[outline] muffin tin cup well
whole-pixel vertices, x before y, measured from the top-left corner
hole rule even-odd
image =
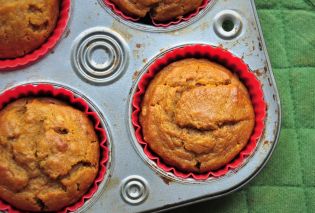
[[[145,154],[148,159],[155,162],[156,166],[163,170],[164,172],[173,174],[180,179],[186,179],[191,178],[195,180],[206,180],[210,178],[218,178],[223,176],[232,170],[236,170],[244,165],[255,150],[259,140],[263,133],[265,126],[264,122],[266,115],[266,106],[262,89],[260,83],[254,74],[250,71],[248,67],[241,59],[234,56],[229,52],[221,48],[197,44],[195,45],[187,45],[175,48],[169,51],[151,63],[140,78],[133,97],[132,102],[133,109],[131,119],[135,132],[135,136],[138,142],[142,147]],[[224,66],[236,74],[248,89],[255,112],[255,127],[248,143],[236,158],[222,168],[217,170],[202,174],[182,171],[163,162],[164,161],[150,149],[147,143],[143,138],[141,126],[139,121],[139,117],[141,110],[141,103],[147,87],[156,74],[166,66],[173,62],[185,58],[204,58],[218,63]]]
[[[160,22],[154,21],[152,17],[150,15],[150,20],[152,25],[155,27],[163,28],[167,28],[171,26],[179,24],[183,22],[187,22],[191,19],[195,17],[199,14],[201,10],[205,9],[210,2],[211,0],[203,0],[202,5],[192,12],[178,18],[177,19],[166,22]],[[133,22],[137,22],[141,21],[141,18],[136,18],[129,15],[120,10],[111,0],[101,0],[105,5],[106,6],[110,8],[114,13],[125,20]]]
[[[0,59],[0,71],[7,71],[19,69],[25,67],[34,63],[43,57],[51,50],[52,50],[61,38],[64,32],[70,17],[71,0],[61,0],[60,10],[59,17],[54,30],[48,38],[45,43],[44,43],[37,49],[21,57],[13,59],[3,59],[5,60]]]
[[[4,108],[8,104],[20,98],[27,97],[51,97],[60,100],[64,101],[74,107],[80,110],[86,114],[91,120],[93,122],[95,131],[99,138],[100,142],[100,153],[99,172],[89,190],[82,196],[80,200],[73,204],[59,211],[59,213],[73,212],[79,209],[82,209],[89,206],[91,204],[90,202],[99,192],[104,185],[105,179],[108,177],[110,160],[110,145],[108,141],[109,137],[98,114],[90,106],[85,100],[71,91],[62,87],[57,87],[53,85],[49,84],[24,84],[26,85],[21,85],[8,90],[0,94],[0,110]],[[0,211],[6,211],[10,213],[20,213],[20,211],[4,201],[0,200]]]

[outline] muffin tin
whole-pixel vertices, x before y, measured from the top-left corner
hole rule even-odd
[[[280,129],[281,115],[279,98],[253,0],[211,0],[205,9],[188,21],[164,28],[124,20],[106,7],[102,0],[77,0],[71,2],[72,6],[69,23],[66,30],[57,46],[42,59],[27,67],[13,71],[0,71],[0,92],[25,84],[36,84],[47,83],[73,91],[78,97],[82,97],[101,118],[102,124],[107,131],[110,159],[107,164],[108,169],[105,178],[100,184],[98,190],[77,212],[144,212],[161,211],[187,204],[215,198],[228,194],[243,186],[259,173],[271,155],[277,143]],[[264,132],[258,142],[256,150],[242,167],[230,171],[222,177],[211,177],[206,180],[198,180],[190,178],[180,178],[159,169],[155,163],[147,158],[135,137],[131,119],[132,105],[132,98],[137,88],[137,84],[150,64],[158,58],[176,47],[184,46],[190,44],[204,44],[216,46],[225,49],[243,60],[261,83],[267,108]]]

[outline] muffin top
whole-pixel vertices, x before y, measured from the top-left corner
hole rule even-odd
[[[228,70],[222,66],[204,59],[185,59],[173,63],[167,66],[156,75],[149,85],[144,96],[140,118],[144,140],[148,143],[149,147],[168,164],[176,167],[182,170],[200,173],[218,169],[233,160],[246,145],[253,131],[255,117],[253,107],[247,90],[237,77]]]
[[[110,0],[114,3],[124,12],[129,15],[137,17],[145,17],[149,13],[151,13],[152,18],[157,21],[167,21],[178,18],[184,15],[197,9],[202,4],[203,0]]]
[[[49,98],[22,98],[6,106],[0,113],[0,199],[4,200],[19,209],[29,211],[57,211],[79,200],[87,191],[94,180],[98,172],[99,158],[99,143],[93,125],[87,116],[82,112],[62,102]]]
[[[42,45],[50,35],[54,29],[58,18],[60,0],[0,0],[0,59],[5,59],[21,57]]]

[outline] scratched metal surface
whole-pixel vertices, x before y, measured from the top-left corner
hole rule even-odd
[[[47,82],[67,87],[88,98],[93,106],[105,120],[112,149],[108,175],[100,187],[97,195],[83,206],[78,212],[132,212],[161,211],[182,205],[222,196],[232,192],[245,184],[259,172],[270,156],[277,142],[280,125],[280,103],[268,56],[260,28],[253,0],[221,0],[213,1],[204,12],[190,23],[174,27],[166,32],[157,32],[155,28],[125,23],[115,17],[97,0],[77,0],[72,2],[71,18],[67,30],[56,48],[43,59],[33,65],[23,69],[11,72],[0,72],[0,92],[21,84],[30,83]],[[266,128],[255,152],[244,166],[236,171],[230,172],[224,177],[201,182],[190,180],[178,180],[170,174],[164,173],[157,169],[152,162],[148,161],[133,136],[133,130],[130,126],[130,98],[134,91],[134,87],[145,68],[157,55],[174,47],[193,43],[202,43],[223,47],[244,60],[262,83],[265,99],[268,105],[266,124]],[[114,43],[120,47],[113,52],[121,52],[121,56],[108,54],[89,56],[95,69],[101,69],[106,67],[109,59],[114,58],[118,64],[111,64],[121,73],[117,74],[113,71],[107,73],[97,72],[92,75],[96,81],[105,81],[105,83],[95,83],[83,78],[78,69],[86,64],[73,56],[81,56],[75,52],[78,48],[77,41],[81,38],[89,39],[88,33],[99,29],[98,42],[104,42],[101,37],[114,35]],[[225,10],[235,10],[241,17],[242,28],[237,38],[225,39],[219,36],[214,30],[215,19],[216,15]],[[145,201],[137,205],[132,205],[125,202],[121,195],[121,188],[124,179],[132,175],[136,175],[144,178],[148,185],[148,196]],[[103,60],[104,63],[100,65],[96,62]],[[90,43],[85,48],[91,48]]]

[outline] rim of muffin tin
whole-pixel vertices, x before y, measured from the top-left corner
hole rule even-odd
[[[184,20],[178,21],[179,23],[174,22],[170,21],[170,23],[165,26],[161,26],[164,24],[158,24],[157,26],[141,23],[137,21],[128,20],[124,18],[120,15],[113,11],[109,6],[104,3],[104,0],[97,0],[101,6],[105,9],[105,11],[115,19],[120,22],[134,29],[135,29],[148,32],[154,32],[158,33],[163,32],[169,32],[177,30],[182,29],[196,22],[206,15],[212,7],[216,2],[218,0],[208,0],[204,8],[201,8],[198,13],[187,20]]]
[[[37,86],[42,85],[51,86],[55,89],[64,89],[68,91],[72,94],[74,98],[79,98],[83,100],[88,106],[90,111],[95,113],[100,121],[101,128],[105,130],[106,138],[105,145],[108,151],[107,160],[104,165],[106,169],[105,173],[96,190],[94,194],[89,198],[84,200],[84,204],[80,207],[74,210],[75,212],[84,212],[96,203],[104,191],[110,179],[110,177],[113,171],[113,166],[114,162],[113,153],[112,135],[108,124],[105,117],[97,105],[92,102],[89,98],[77,90],[73,88],[63,84],[50,81],[33,81],[29,82],[25,82],[9,87],[2,91],[0,91],[0,96],[6,92],[22,86],[26,86],[30,85]],[[2,203],[10,208],[3,211],[8,211],[8,213],[12,212],[16,213],[23,212],[7,202],[0,199]],[[57,212],[61,213],[72,212],[73,210],[67,209],[81,201],[82,197],[86,195],[87,191],[78,201],[74,203],[69,206],[66,206],[62,209]],[[8,104],[15,100],[19,99],[21,97],[18,97],[13,100],[10,100]],[[72,106],[70,103],[66,102],[68,105]]]
[[[51,51],[55,48],[62,39],[70,20],[71,16],[72,4],[72,0],[61,0],[59,14],[56,24],[54,29],[44,42],[37,48],[26,54],[20,57],[9,59],[0,59],[0,71],[12,71],[24,68],[33,64],[37,62],[44,57]]]
[[[188,43],[169,48],[153,57],[141,70],[135,81],[133,83],[132,88],[129,95],[127,111],[128,121],[127,123],[132,144],[136,151],[146,163],[150,166],[152,170],[158,172],[158,174],[171,180],[176,182],[194,184],[211,182],[220,180],[221,179],[233,176],[234,175],[247,164],[256,153],[263,137],[264,133],[266,127],[265,120],[267,116],[267,111],[266,107],[264,108],[265,112],[264,116],[262,133],[260,135],[256,140],[256,144],[254,148],[248,156],[246,156],[237,168],[229,168],[225,174],[217,176],[210,175],[205,179],[195,179],[190,175],[187,177],[180,177],[175,174],[171,171],[166,171],[158,165],[157,161],[152,159],[146,154],[143,146],[137,138],[136,133],[136,128],[133,122],[132,116],[135,110],[133,104],[135,95],[138,91],[139,87],[138,87],[144,75],[148,73],[148,69],[159,59],[163,58],[167,54],[171,52],[185,47],[202,46],[207,46],[213,48],[217,48],[226,51],[234,57],[241,60],[248,67],[248,71],[256,77],[257,81],[261,84],[260,80],[257,78],[245,62],[241,59],[232,54],[231,52],[222,48],[205,43]],[[269,153],[265,156],[263,161],[259,162],[259,166],[263,166],[273,152],[273,147]],[[175,169],[177,171],[181,172],[183,171],[179,169],[166,163],[164,163],[168,166]],[[253,177],[260,172],[256,170],[249,176]],[[149,152],[153,152],[155,157],[161,159],[157,154],[152,151]],[[186,174],[199,174],[192,172],[184,172]],[[193,56],[188,57],[184,57],[181,59],[188,58],[192,58]],[[264,104],[266,104],[264,97],[262,97]],[[248,146],[246,145],[240,153]],[[235,160],[238,155],[234,158]],[[261,87],[263,96],[263,91]],[[257,124],[255,120],[255,125]],[[252,135],[255,133],[253,131]],[[227,164],[231,163],[233,160]]]

